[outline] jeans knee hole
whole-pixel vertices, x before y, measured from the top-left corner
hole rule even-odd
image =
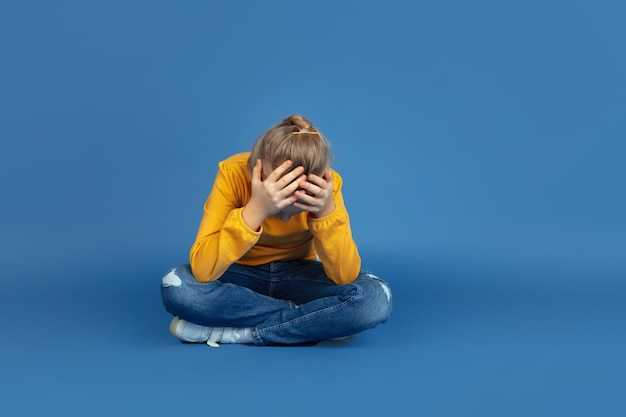
[[[172,269],[168,274],[163,277],[162,282],[162,286],[165,287],[173,287],[171,286],[177,287],[182,285],[182,281],[181,280],[176,273],[175,269]]]

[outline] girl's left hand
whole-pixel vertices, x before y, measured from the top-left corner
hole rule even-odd
[[[310,173],[305,181],[300,182],[299,189],[294,193],[298,200],[292,205],[306,211],[312,213],[317,217],[323,217],[329,214],[335,209],[335,205],[333,197],[333,188],[332,175],[329,169],[326,169],[322,177]]]

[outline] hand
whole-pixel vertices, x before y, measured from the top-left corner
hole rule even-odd
[[[252,172],[251,189],[251,198],[247,205],[244,207],[242,215],[244,220],[249,227],[256,230],[266,218],[279,212],[284,208],[295,202],[297,198],[295,192],[298,188],[300,182],[305,181],[307,176],[303,175],[304,168],[300,166],[288,172],[292,165],[290,160],[286,161],[272,171],[265,180],[262,180],[262,162],[259,158]]]
[[[329,169],[326,169],[322,177],[312,174],[309,175],[306,181],[300,181],[299,186],[299,190],[294,193],[298,200],[293,203],[293,206],[314,214],[318,217],[322,217],[328,215],[335,209],[335,205],[333,197],[333,188],[332,175]]]

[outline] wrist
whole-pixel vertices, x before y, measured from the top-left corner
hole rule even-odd
[[[324,217],[330,214],[335,210],[335,206],[334,201],[332,204],[325,208],[321,210],[317,213],[315,217]]]
[[[245,224],[252,230],[259,231],[262,223],[267,216],[264,216],[261,211],[257,210],[253,205],[248,204],[243,207],[242,212],[242,218]]]

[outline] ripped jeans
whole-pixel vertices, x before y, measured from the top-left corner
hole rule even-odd
[[[255,345],[298,344],[350,336],[387,321],[392,309],[392,295],[388,284],[370,273],[362,272],[353,283],[338,286],[327,277],[320,262],[299,260],[286,262],[274,262],[257,266],[234,264],[217,280],[209,283],[200,283],[194,277],[188,264],[173,269],[163,277],[161,289],[164,306],[168,312],[189,322],[209,327],[251,328]]]

